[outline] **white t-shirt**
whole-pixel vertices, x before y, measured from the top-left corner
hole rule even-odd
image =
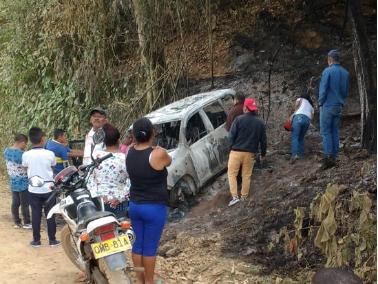
[[[91,163],[91,146],[94,145],[93,142],[93,136],[95,132],[92,128],[86,136],[85,139],[84,153],[83,160],[83,165],[87,165],[87,164]],[[106,149],[103,143],[101,143],[96,145],[95,145],[93,153]]]
[[[53,180],[53,171],[52,167],[55,166],[56,162],[54,153],[41,147],[36,147],[24,153],[22,157],[22,166],[27,168],[27,172],[28,178],[34,176],[38,176],[42,178],[45,182],[44,186],[38,187],[34,187],[30,185],[28,187],[29,192],[34,193],[40,194],[47,193],[51,192],[50,186]]]
[[[301,114],[308,116],[311,120],[313,113],[314,115],[314,109],[311,105],[306,99],[302,98],[298,98],[296,102],[298,102],[302,99],[301,105],[295,113],[295,115],[300,114]]]

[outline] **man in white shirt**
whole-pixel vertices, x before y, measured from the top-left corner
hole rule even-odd
[[[83,161],[83,165],[88,165],[91,161],[91,151],[92,145],[94,145],[94,151],[100,150],[104,150],[105,148],[104,144],[103,143],[96,145],[93,144],[93,134],[94,136],[95,131],[101,128],[107,122],[106,118],[106,114],[105,110],[100,107],[95,107],[90,113],[90,123],[92,124],[92,128],[86,136],[85,139],[84,154]]]
[[[53,172],[56,162],[54,153],[52,151],[44,149],[45,141],[45,135],[41,128],[33,127],[29,131],[29,139],[33,145],[32,149],[24,153],[22,157],[22,166],[26,169],[28,177],[39,176],[46,182],[41,186],[33,186],[29,184],[28,188],[29,194],[29,199],[32,215],[32,219],[33,241],[30,242],[30,246],[35,247],[41,247],[41,237],[40,232],[42,213],[43,208],[46,216],[50,210],[55,204],[55,199],[48,204],[44,205],[52,193],[50,187],[53,180]],[[51,218],[47,220],[47,228],[49,240],[49,244],[51,247],[60,245],[60,241],[56,240],[55,233],[56,235],[56,227],[55,218]]]

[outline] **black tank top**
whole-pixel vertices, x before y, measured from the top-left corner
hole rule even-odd
[[[160,170],[156,170],[152,168],[149,161],[150,155],[153,150],[152,147],[142,150],[136,150],[132,146],[128,151],[126,158],[126,167],[131,181],[130,196],[130,201],[137,203],[144,203],[167,204],[167,200],[168,196],[167,191],[167,169]]]

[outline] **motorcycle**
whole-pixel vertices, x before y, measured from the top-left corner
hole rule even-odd
[[[46,204],[60,196],[65,197],[49,211],[47,218],[54,218],[54,214],[61,214],[66,224],[62,229],[60,237],[61,243],[64,251],[70,260],[77,268],[86,273],[87,279],[92,283],[100,284],[125,283],[132,283],[127,274],[131,271],[143,271],[143,267],[131,267],[127,263],[125,251],[131,249],[135,239],[135,235],[130,222],[126,220],[117,219],[113,213],[104,210],[104,205],[102,197],[88,190],[86,186],[87,179],[91,172],[105,160],[111,157],[111,153],[103,157],[96,159],[93,158],[93,146],[91,155],[92,159],[92,163],[81,167],[79,171],[75,166],[70,166],[64,169],[56,175],[54,181],[44,181],[40,176],[34,176],[29,179],[29,183],[33,186],[41,186],[47,182],[53,182],[52,193]],[[95,145],[103,142],[105,132],[101,129],[97,130],[93,138]]]

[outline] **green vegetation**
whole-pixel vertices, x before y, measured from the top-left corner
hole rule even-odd
[[[100,105],[107,109],[110,121],[120,128],[122,132],[131,124],[134,119],[176,98],[176,90],[179,80],[188,73],[187,58],[184,41],[185,33],[197,25],[197,31],[206,30],[203,9],[204,3],[199,2],[198,7],[186,1],[176,3],[171,1],[159,1],[148,3],[127,0],[101,1],[70,1],[5,0],[0,3],[0,96],[2,103],[0,107],[0,117],[4,123],[0,127],[0,145],[2,149],[11,143],[13,135],[18,132],[25,133],[32,126],[41,126],[49,135],[55,127],[66,129],[69,139],[82,139],[89,127],[88,112],[92,107]],[[164,54],[166,45],[178,39],[182,42],[180,48],[174,50],[166,60]],[[5,168],[0,158],[0,170]],[[180,32],[175,34],[172,29]]]
[[[181,3],[158,1],[152,5],[140,3],[136,6],[137,1],[120,0],[108,1],[69,1],[5,0],[0,3],[0,96],[2,103],[0,107],[0,117],[4,123],[0,127],[0,145],[2,149],[11,143],[13,134],[20,132],[26,133],[31,126],[40,126],[49,134],[55,126],[65,129],[70,139],[81,139],[88,129],[88,112],[92,107],[100,105],[107,109],[110,121],[124,131],[136,117],[175,99],[175,90],[184,70],[182,61],[183,47],[171,54],[166,62],[160,62],[168,37],[172,33],[171,29],[164,30],[162,26],[179,28],[181,32],[178,36],[183,39],[185,30],[197,23],[200,27],[203,20],[196,22],[194,18],[202,18],[201,5],[195,7],[185,2]],[[142,29],[149,38],[157,37],[153,42],[142,42],[138,34]],[[139,25],[148,24],[142,28],[137,28],[136,14]],[[183,15],[189,16],[184,21]],[[154,93],[149,98],[152,89]]]

